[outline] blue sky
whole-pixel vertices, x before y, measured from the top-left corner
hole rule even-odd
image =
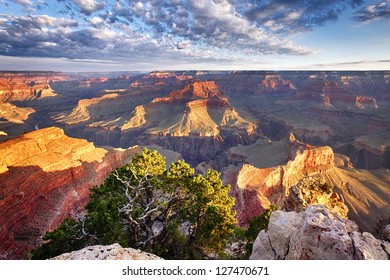
[[[357,0],[248,0],[151,0],[139,1],[117,0],[0,0],[0,70],[106,71],[124,70],[137,71],[206,69],[215,70],[289,70],[298,69],[355,70],[390,70],[390,0],[369,1]]]

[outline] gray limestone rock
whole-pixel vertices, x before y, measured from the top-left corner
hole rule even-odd
[[[276,211],[272,213],[267,231],[261,231],[258,236],[253,246],[253,250],[250,259],[279,259],[302,260],[306,259],[327,260],[335,260],[340,259],[347,260],[370,259],[378,259],[387,260],[389,256],[390,243],[377,239],[369,233],[360,233],[356,224],[352,221],[344,219],[336,214],[327,209],[324,205],[311,205],[307,207],[306,211],[301,213]]]
[[[111,245],[106,246],[100,245],[90,246],[77,251],[74,251],[69,253],[65,253],[59,256],[52,258],[52,260],[162,260],[161,258],[155,255],[131,248],[123,248],[118,244],[116,243]]]

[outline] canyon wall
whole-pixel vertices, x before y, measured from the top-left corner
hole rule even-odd
[[[389,182],[390,174],[388,170],[371,171],[355,169],[347,157],[338,155],[335,157],[333,150],[329,147],[314,147],[298,141],[291,135],[288,139],[278,142],[269,143],[262,146],[251,145],[245,148],[240,152],[234,147],[234,152],[230,151],[230,155],[233,155],[232,161],[237,167],[231,167],[224,170],[224,180],[232,186],[231,195],[236,198],[236,204],[237,218],[240,225],[246,226],[251,219],[260,214],[272,204],[276,204],[283,209],[301,211],[309,204],[325,204],[340,215],[355,221],[362,230],[371,232],[376,235],[380,235],[384,227],[390,220],[390,208],[389,201],[390,193]],[[255,158],[263,156],[263,161]],[[250,162],[241,166],[241,162]]]
[[[26,258],[28,251],[38,246],[43,241],[39,238],[48,230],[52,230],[67,216],[81,212],[88,200],[90,188],[101,183],[112,170],[127,163],[135,153],[140,151],[139,147],[124,149],[111,149],[97,148],[91,143],[84,140],[67,137],[61,129],[52,127],[35,131],[7,141],[0,143],[0,152],[2,156],[0,160],[0,254],[3,259],[15,259]]]

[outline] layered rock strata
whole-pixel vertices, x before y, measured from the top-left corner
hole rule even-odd
[[[279,165],[259,168],[249,164],[244,164],[240,170],[236,173],[225,176],[225,181],[232,185],[231,195],[236,198],[236,208],[238,221],[243,226],[247,225],[250,219],[259,214],[271,204],[277,204],[282,206],[284,199],[290,194],[290,188],[296,184],[305,177],[326,173],[333,169],[334,154],[330,147],[314,147],[297,141],[291,133],[288,139],[276,144],[275,145],[281,154],[285,154],[287,163]],[[269,143],[270,148],[275,144]],[[271,158],[269,162],[274,162]]]
[[[332,212],[323,205],[311,205],[302,213],[290,212],[274,211],[271,215],[267,231],[261,231],[255,241],[250,259],[255,260],[263,259],[274,260],[280,259],[293,260],[385,260],[390,258],[390,242],[377,239],[371,234],[366,232],[360,233],[358,227],[354,222],[342,218],[338,215]]]
[[[390,208],[389,201],[390,193],[389,182],[390,174],[388,170],[367,171],[353,168],[348,158],[339,155],[335,157],[333,150],[329,147],[314,147],[298,141],[291,135],[289,139],[244,147],[230,149],[233,163],[239,167],[231,167],[224,170],[224,181],[232,186],[231,194],[236,200],[237,218],[241,226],[246,226],[251,219],[260,214],[272,204],[276,204],[281,208],[286,207],[290,210],[302,211],[310,204],[325,204],[343,216],[347,215],[349,219],[354,220],[362,230],[371,232],[376,235],[380,235],[384,226],[388,223],[390,216]],[[316,179],[327,185],[325,189],[321,187],[316,188]]]
[[[60,72],[0,72],[0,102],[22,101],[40,98],[42,97],[53,96],[55,95],[50,85],[51,82],[67,81],[71,78],[67,76]]]
[[[62,129],[50,127],[25,134],[13,139],[0,143],[0,199],[0,254],[3,258],[10,259],[27,258],[27,252],[37,246],[42,242],[40,238],[46,231],[54,229],[66,216],[80,212],[88,201],[90,187],[101,183],[113,169],[122,166],[128,162],[134,154],[140,151],[139,147],[124,149],[109,149],[97,148],[91,143],[84,140],[67,137]]]

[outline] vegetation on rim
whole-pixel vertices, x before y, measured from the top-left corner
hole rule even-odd
[[[44,238],[47,242],[30,254],[33,259],[43,259],[52,257],[62,253],[80,249],[88,245],[99,244],[107,245],[117,242],[125,247],[131,247],[154,253],[166,259],[199,259],[222,256],[228,239],[232,235],[236,222],[235,213],[232,209],[235,200],[228,195],[230,186],[223,184],[217,171],[209,169],[205,175],[195,174],[195,170],[182,160],[172,163],[167,170],[165,160],[157,151],[145,149],[142,153],[136,155],[130,163],[112,172],[102,185],[93,188],[84,216],[79,216],[75,219],[68,218],[55,230],[46,234]]]

